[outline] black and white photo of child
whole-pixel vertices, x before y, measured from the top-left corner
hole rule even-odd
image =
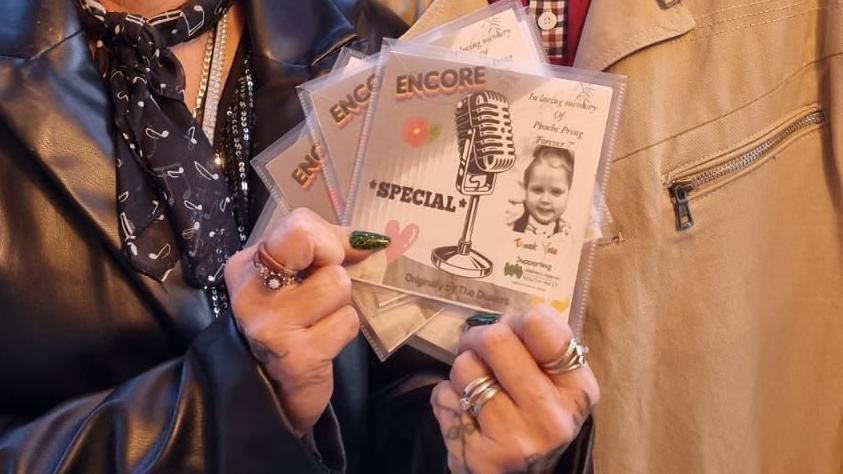
[[[563,217],[567,205],[573,177],[574,163],[573,153],[568,149],[538,144],[532,152],[533,159],[524,171],[523,180],[524,195],[523,214],[512,225],[512,231],[549,237],[559,234],[565,236],[570,235],[571,227]]]

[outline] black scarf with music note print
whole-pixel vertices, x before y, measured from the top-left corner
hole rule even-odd
[[[226,177],[216,162],[210,142],[184,103],[185,78],[183,68],[169,47],[196,37],[214,26],[231,4],[231,0],[191,0],[178,9],[147,18],[132,14],[109,12],[97,0],[78,0],[83,24],[96,39],[95,60],[109,86],[114,110],[119,228],[125,254],[137,270],[162,282],[181,257],[186,267],[185,280],[197,288],[221,284],[223,264],[240,246]]]

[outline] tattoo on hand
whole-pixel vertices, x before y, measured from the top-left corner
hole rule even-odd
[[[237,317],[233,318],[236,329],[248,344],[252,354],[261,364],[265,365],[269,363],[270,358],[274,357],[277,358],[277,354],[262,343],[253,340],[246,335],[247,334],[242,325],[241,321]]]
[[[464,420],[464,411],[434,402],[437,408],[448,414],[457,421],[457,424],[453,425],[444,431],[443,435],[446,440],[459,442],[461,454],[459,456],[462,466],[460,470],[455,472],[455,474],[473,474],[467,465],[465,440],[468,435],[478,432],[478,428],[476,422],[472,419]]]
[[[262,364],[265,365],[269,364],[270,360],[274,358],[280,358],[278,354],[271,349],[265,345],[259,342],[248,339],[248,341],[251,351],[256,359]]]
[[[510,473],[508,474],[547,474],[552,472],[564,452],[568,447],[570,443],[566,443],[543,455],[539,454],[533,455],[525,459],[526,469]]]
[[[538,454],[530,456],[525,459],[526,469],[522,471],[518,471],[510,474],[546,474],[552,472],[555,468],[561,456],[569,446],[571,442],[567,442],[545,454]],[[588,417],[592,406],[592,401],[589,393],[581,389],[579,397],[574,397],[574,402],[577,408],[575,413],[571,414],[578,431],[580,429]]]
[[[478,431],[477,425],[475,421],[463,416],[463,411],[436,403],[436,407],[448,414],[457,421],[457,423],[448,428],[444,433],[445,439],[450,440],[464,439],[466,435],[469,435]]]
[[[477,426],[475,422],[471,421],[465,421],[451,426],[444,434],[445,438],[449,440],[464,439],[466,436],[476,432],[477,430]]]
[[[444,439],[452,441],[460,441],[462,452],[461,460],[463,464],[463,469],[460,474],[471,473],[466,462],[465,443],[465,438],[469,435],[478,431],[478,425],[472,420],[464,421],[463,412],[454,408],[435,403],[436,407],[458,420],[456,424],[450,426],[444,433]],[[525,459],[525,469],[508,473],[509,474],[549,474],[555,469],[561,457],[569,446],[570,442],[561,445],[547,453],[531,455]],[[581,390],[578,397],[574,397],[574,402],[576,406],[576,412],[572,414],[573,420],[578,429],[582,426],[589,416],[592,405],[591,397],[586,391]]]

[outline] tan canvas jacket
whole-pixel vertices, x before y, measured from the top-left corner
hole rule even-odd
[[[617,230],[597,252],[585,331],[592,364],[604,392],[596,414],[595,470],[599,473],[843,473],[843,164],[843,11],[839,0],[593,0],[575,65],[627,75],[629,80],[607,197]],[[419,29],[484,1],[436,0],[416,25]]]

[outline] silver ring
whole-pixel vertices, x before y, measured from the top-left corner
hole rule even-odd
[[[478,393],[474,401],[468,407],[467,411],[472,417],[477,418],[481,409],[485,403],[492,399],[499,391],[500,386],[495,383]]]
[[[465,389],[462,396],[459,401],[461,409],[466,412],[470,412],[471,408],[474,404],[479,396],[481,394],[497,383],[496,380],[491,377],[481,377],[471,382]]]
[[[481,384],[485,384],[486,382],[491,381],[494,383],[494,379],[489,376],[482,376],[472,381],[464,388],[463,393],[463,397],[469,397]]]
[[[588,348],[579,342],[576,338],[572,338],[564,354],[555,360],[541,364],[544,371],[550,374],[562,374],[582,367],[587,364],[587,360],[586,356],[588,352]]]
[[[465,388],[459,401],[461,409],[473,417],[477,417],[481,408],[485,403],[496,395],[500,387],[495,379],[489,376],[482,376],[470,382]]]

